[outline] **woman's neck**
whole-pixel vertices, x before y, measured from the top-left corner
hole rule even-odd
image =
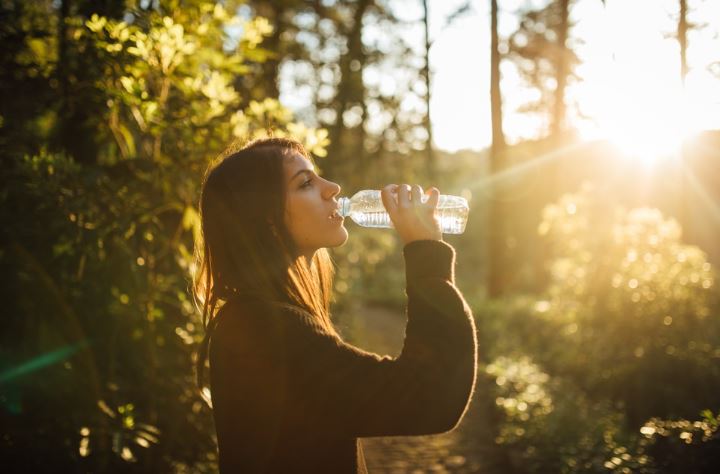
[[[304,258],[307,265],[307,268],[312,269],[314,264],[314,259],[315,251],[311,252],[313,253],[309,253],[301,255],[301,258]]]

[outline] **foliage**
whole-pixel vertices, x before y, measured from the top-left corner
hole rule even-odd
[[[397,306],[401,306],[403,302],[403,295],[398,289],[403,287],[404,274],[400,272],[388,271],[395,265],[402,264],[399,245],[395,236],[388,231],[374,229],[362,228],[353,224],[347,224],[355,227],[351,229],[349,239],[344,246],[333,249],[333,258],[336,262],[335,290],[338,303],[337,312],[344,312],[348,306],[360,300],[367,302],[383,303]]]
[[[551,263],[548,299],[535,305],[536,314],[553,326],[557,334],[557,343],[564,353],[553,354],[553,361],[546,361],[553,370],[574,376],[588,391],[598,390],[614,399],[627,402],[632,422],[637,423],[654,414],[689,416],[701,409],[692,403],[683,403],[681,395],[686,389],[667,381],[680,379],[693,385],[706,385],[706,378],[717,378],[717,364],[711,361],[720,359],[720,324],[711,314],[711,307],[716,304],[715,273],[700,248],[682,243],[680,228],[676,221],[664,218],[657,209],[607,209],[601,194],[586,186],[579,194],[563,196],[558,203],[545,208],[539,230],[546,238],[555,258]],[[713,402],[712,388],[693,392],[694,401]],[[591,373],[586,369],[589,363],[603,367],[599,373]]]
[[[294,124],[284,131],[292,115],[275,100],[250,101],[244,110],[238,110],[242,98],[231,82],[247,71],[246,60],[261,60],[263,55],[257,53],[257,46],[272,29],[262,17],[244,21],[226,11],[221,4],[202,4],[194,11],[188,8],[182,11],[186,24],[177,23],[172,17],[156,15],[148,17],[150,28],[146,33],[140,27],[95,16],[86,22],[97,49],[106,52],[103,62],[106,67],[99,86],[110,95],[108,122],[122,157],[128,160],[143,155],[156,161],[166,161],[165,156],[181,156],[190,162],[200,157],[188,156],[188,151],[199,153],[206,157],[208,149],[222,149],[232,138],[249,139],[267,134],[267,130],[280,128],[276,135],[294,133],[319,155],[324,155],[327,133]],[[231,52],[223,51],[225,30],[241,25],[243,35]]]
[[[720,460],[718,456],[718,446],[720,442],[720,415],[716,415],[710,410],[703,410],[699,419],[694,421],[685,419],[667,420],[656,418],[649,419],[640,430],[643,436],[642,443],[646,451],[659,460],[656,470],[650,472],[671,472],[675,473],[690,472],[711,472],[717,467]]]
[[[640,208],[628,210],[615,206],[590,186],[584,186],[578,193],[561,197],[558,201],[545,207],[539,229],[550,255],[550,278],[545,298],[518,297],[487,308],[492,312],[479,321],[491,350],[486,372],[495,379],[494,399],[501,416],[495,440],[517,459],[516,472],[709,472],[717,449],[717,419],[707,408],[717,407],[720,328],[716,317],[715,271],[698,248],[682,243],[680,226],[654,209]],[[703,410],[703,421],[688,422]]]
[[[96,74],[83,79],[106,104],[97,119],[96,135],[75,138],[100,143],[94,162],[80,162],[70,155],[35,148],[13,158],[10,168],[4,170],[2,221],[16,224],[3,230],[2,268],[20,277],[2,293],[10,303],[3,333],[2,381],[3,425],[10,428],[1,445],[7,469],[79,471],[214,471],[216,458],[211,419],[195,387],[191,355],[203,332],[188,292],[193,238],[198,232],[197,200],[200,180],[209,163],[232,139],[265,135],[267,128],[300,137],[317,156],[325,154],[327,132],[302,126],[275,100],[246,102],[234,81],[248,72],[244,62],[264,59],[256,49],[269,27],[261,18],[242,21],[218,5],[202,3],[165,13],[157,10],[138,11],[131,21],[119,21],[98,15],[66,19],[74,47],[96,58]],[[237,25],[243,30],[235,45],[228,49],[228,31]]]
[[[636,468],[647,463],[649,458],[637,454],[637,440],[623,431],[624,418],[622,414],[605,401],[595,403],[568,381],[553,377],[546,373],[526,355],[518,358],[501,356],[486,367],[485,371],[496,379],[495,402],[504,417],[495,441],[508,451],[513,470],[517,472],[598,472],[607,469],[618,473],[609,464],[620,458],[624,466],[632,465]]]

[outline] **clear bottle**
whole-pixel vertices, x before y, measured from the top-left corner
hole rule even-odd
[[[357,224],[365,227],[384,228],[394,228],[392,222],[382,203],[381,192],[377,190],[364,190],[356,193],[351,198],[343,197],[338,199],[340,214],[344,217],[349,217]],[[458,196],[446,195],[440,195],[435,215],[439,221],[442,233],[451,234],[460,234],[464,232],[468,217],[469,207],[466,199]],[[424,194],[421,199],[426,202],[429,196]]]

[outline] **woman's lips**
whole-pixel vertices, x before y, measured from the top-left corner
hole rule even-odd
[[[332,214],[329,216],[328,217],[329,220],[338,221],[342,221],[345,219],[339,214],[338,210],[334,210]]]

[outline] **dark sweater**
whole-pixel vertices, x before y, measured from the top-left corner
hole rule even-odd
[[[250,300],[231,300],[222,308],[210,345],[210,379],[219,450],[221,473],[287,472],[308,473],[367,473],[359,437],[437,434],[451,430],[459,423],[468,406],[475,382],[477,347],[474,321],[470,310],[454,283],[455,250],[445,242],[425,240],[409,243],[403,248],[406,264],[408,322],[402,354],[396,358],[369,353],[346,343],[323,328],[312,315],[297,307]]]

